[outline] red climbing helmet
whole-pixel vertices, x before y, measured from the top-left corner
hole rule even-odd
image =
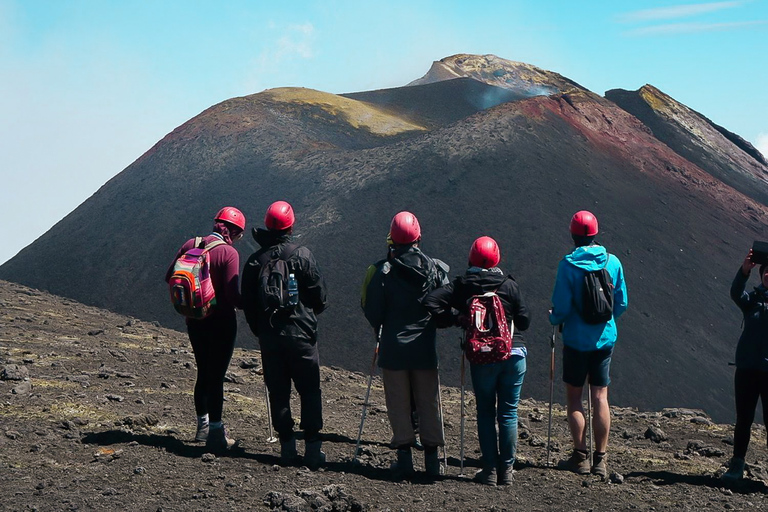
[[[293,226],[295,219],[294,211],[290,204],[284,201],[277,201],[272,203],[267,210],[264,221],[266,228],[270,230],[281,231],[289,228]]]
[[[415,215],[406,211],[402,211],[395,215],[392,220],[390,228],[390,235],[392,240],[395,244],[402,245],[414,243],[421,238],[421,232],[419,223]]]
[[[576,213],[572,218],[570,224],[570,231],[573,235],[590,237],[598,234],[598,222],[595,216],[590,211],[583,210]]]
[[[500,251],[497,243],[493,238],[486,236],[482,236],[474,241],[469,252],[469,261],[470,265],[486,269],[496,266],[500,260]]]
[[[244,231],[246,225],[246,221],[245,217],[240,210],[234,207],[228,207],[230,206],[222,208],[216,215],[215,218],[216,221],[223,221],[231,224],[235,226]]]

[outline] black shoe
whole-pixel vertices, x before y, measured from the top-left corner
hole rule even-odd
[[[296,445],[296,439],[292,437],[288,440],[284,441],[281,441],[280,462],[280,466],[290,466],[296,463],[298,457]]]
[[[235,444],[235,440],[228,437],[226,429],[223,425],[219,428],[210,428],[206,443],[206,449],[213,451],[215,453],[221,453],[230,450]]]
[[[495,467],[486,467],[476,473],[473,479],[476,482],[484,485],[495,486],[497,485],[497,471]]]
[[[194,440],[196,442],[206,442],[209,434],[209,423],[207,419],[205,421],[198,417],[197,425],[197,429],[196,434]]]
[[[326,460],[326,454],[321,451],[322,441],[318,440],[316,441],[305,442],[305,448],[304,463],[309,469],[314,471],[325,464]]]
[[[426,447],[424,452],[425,462],[425,470],[428,476],[432,477],[436,477],[444,474],[444,470],[440,462],[438,454],[438,447]]]
[[[397,461],[390,465],[390,469],[394,474],[396,478],[408,478],[414,475],[415,471],[414,471],[412,454],[410,446],[406,448],[399,448],[397,451]]]
[[[497,484],[500,486],[505,486],[512,485],[513,479],[514,470],[512,465],[501,464],[497,469]]]

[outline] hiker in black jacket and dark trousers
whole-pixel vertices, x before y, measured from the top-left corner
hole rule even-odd
[[[517,443],[517,411],[521,388],[526,370],[526,347],[520,331],[526,330],[530,322],[528,311],[523,301],[517,284],[512,277],[506,275],[496,266],[500,260],[500,253],[497,243],[491,237],[480,237],[472,245],[469,256],[469,267],[464,275],[457,277],[449,284],[430,293],[422,303],[436,318],[442,318],[454,311],[459,313],[454,318],[453,325],[461,325],[459,319],[468,314],[468,303],[473,296],[495,291],[501,300],[507,321],[513,321],[514,329],[511,357],[503,361],[486,364],[470,364],[471,377],[476,400],[478,435],[484,468],[476,474],[475,481],[488,485],[511,485]],[[496,427],[498,417],[498,437]]]
[[[728,482],[742,479],[745,466],[745,458],[750,440],[751,429],[758,399],[762,400],[764,423],[768,426],[768,264],[761,265],[759,269],[761,284],[748,293],[745,288],[752,269],[757,265],[752,261],[754,253],[750,250],[735,277],[730,290],[730,296],[743,313],[744,327],[736,349],[736,370],[734,379],[736,410],[736,419],[733,456],[728,471],[721,477]]]
[[[242,276],[242,301],[246,319],[253,333],[259,339],[265,382],[268,388],[273,423],[281,443],[281,465],[291,465],[297,457],[294,424],[290,408],[291,381],[295,386],[301,400],[301,428],[304,432],[305,447],[304,464],[314,470],[325,462],[325,455],[321,450],[320,431],[323,425],[317,338],[317,315],[325,309],[327,303],[325,282],[319,271],[314,256],[308,248],[290,242],[295,216],[288,202],[278,201],[270,206],[265,217],[266,229],[253,229],[253,236],[262,248],[247,259]],[[299,303],[292,310],[266,311],[259,299],[260,269],[272,256],[280,253],[298,281]]]

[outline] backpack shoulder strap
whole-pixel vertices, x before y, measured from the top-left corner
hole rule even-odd
[[[217,240],[209,244],[203,248],[203,254],[207,253],[208,252],[214,248],[221,245],[225,245],[227,243],[221,240]]]
[[[197,236],[194,240],[194,244],[193,248],[201,248],[203,240],[203,237]]]

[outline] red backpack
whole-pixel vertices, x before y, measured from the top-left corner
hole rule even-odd
[[[169,283],[171,301],[177,311],[188,318],[199,319],[207,317],[216,303],[215,292],[210,278],[209,257],[208,252],[216,246],[223,245],[225,241],[217,240],[202,248],[202,238],[197,236],[193,248],[181,255],[176,261]]]
[[[505,312],[500,297],[494,292],[488,292],[484,294],[472,296],[468,302],[469,308],[465,334],[464,348],[468,361],[473,364],[487,364],[506,360],[511,356],[513,327],[511,322],[507,323]]]

